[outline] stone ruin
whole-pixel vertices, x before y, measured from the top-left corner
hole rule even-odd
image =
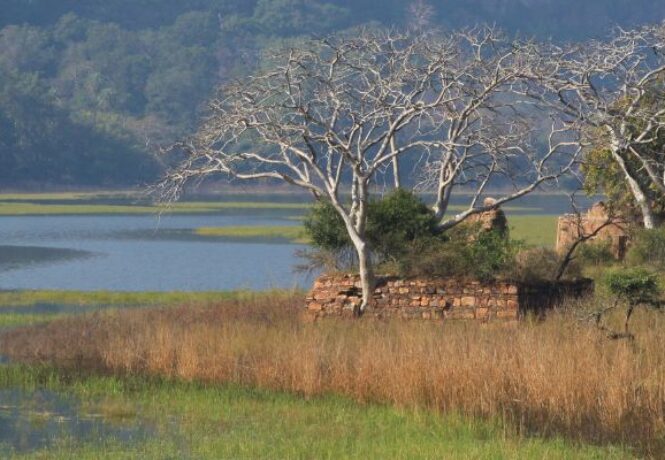
[[[397,318],[441,321],[454,320],[473,320],[483,322],[495,321],[506,322],[517,321],[529,312],[540,314],[561,304],[564,299],[580,297],[592,293],[594,288],[593,281],[587,279],[572,281],[529,283],[502,281],[481,282],[476,280],[453,278],[430,278],[402,279],[395,277],[384,276],[378,278],[371,305],[365,316],[380,318]],[[358,275],[341,274],[337,275],[325,275],[318,278],[306,299],[306,318],[312,320],[330,317],[353,317],[361,303],[361,283]]]
[[[486,231],[496,230],[504,234],[506,234],[508,230],[508,224],[506,216],[503,210],[498,206],[496,206],[496,200],[492,198],[486,198],[482,204],[486,207],[495,206],[487,211],[470,216],[466,221],[469,225],[479,224],[481,230]]]
[[[528,283],[524,282],[498,281],[481,282],[477,280],[458,278],[433,278],[401,279],[397,277],[379,276],[371,304],[365,315],[378,318],[396,318],[440,321],[459,320],[514,322],[530,312],[540,314],[561,304],[564,299],[581,297],[594,291],[594,282],[587,279],[568,281]],[[311,321],[328,317],[353,317],[362,301],[361,283],[358,275],[340,274],[336,275],[324,275],[318,278],[306,299],[305,317]],[[508,231],[507,219],[503,211],[497,206],[483,213],[478,214],[468,219],[469,224],[480,224],[481,231],[497,230],[504,233]],[[484,206],[493,206],[496,202],[491,199],[485,199]]]
[[[582,236],[593,234],[596,230],[607,222],[609,218],[609,211],[606,205],[602,202],[598,202],[591,207],[585,214],[567,214],[559,217],[558,222],[556,246],[557,253],[563,253],[576,241]],[[626,254],[630,238],[630,229],[631,225],[628,220],[621,218],[614,218],[612,223],[599,230],[597,235],[590,240],[593,241],[609,241],[612,254],[618,260],[623,260]]]

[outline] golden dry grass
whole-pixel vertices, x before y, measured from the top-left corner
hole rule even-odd
[[[556,313],[541,322],[529,321],[512,326],[453,323],[443,325],[423,322],[335,321],[307,324],[297,320],[302,299],[258,299],[241,301],[228,301],[213,307],[194,306],[169,309],[120,311],[59,320],[50,324],[7,332],[0,340],[0,351],[17,361],[104,372],[175,376],[183,379],[247,385],[311,396],[329,393],[344,394],[362,402],[368,401],[454,412],[471,416],[496,417],[519,428],[524,434],[559,435],[586,442],[628,444],[643,454],[657,456],[665,454],[665,320],[659,316],[638,316],[634,323],[637,341],[610,341],[601,332],[574,319],[571,313]]]

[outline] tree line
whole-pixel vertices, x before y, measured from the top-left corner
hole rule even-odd
[[[612,23],[630,24],[643,22],[665,13],[665,8],[644,0],[614,0],[610,6],[606,0],[583,2],[543,0],[515,1],[474,0],[467,2],[444,1],[420,10],[420,18],[412,4],[388,0],[378,8],[373,0],[318,0],[91,0],[87,1],[6,0],[0,19],[0,176],[5,186],[43,184],[103,186],[136,184],[156,179],[164,166],[154,154],[156,148],[194,131],[217,84],[245,75],[267,64],[264,57],[271,47],[297,42],[310,34],[321,36],[363,25],[431,28],[453,28],[485,21],[496,23],[512,33],[575,39],[590,35],[603,36]]]

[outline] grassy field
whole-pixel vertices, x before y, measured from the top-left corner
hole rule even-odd
[[[277,239],[299,244],[307,244],[308,240],[305,234],[304,228],[300,226],[228,226],[226,227],[203,227],[195,230],[195,234],[200,236],[236,239]]]
[[[508,215],[508,221],[510,229],[510,236],[517,240],[523,241],[525,244],[533,246],[554,247],[556,243],[557,220],[559,216],[545,215]]]
[[[0,194],[0,216],[19,215],[92,215],[115,214],[152,214],[163,213],[186,214],[212,214],[230,210],[305,210],[311,205],[307,202],[297,201],[272,201],[267,199],[270,195],[261,195],[257,196],[258,201],[237,201],[215,200],[211,196],[209,201],[183,201],[161,206],[152,204],[143,193],[137,191],[116,192],[60,193],[10,193]],[[538,208],[528,208],[517,206],[508,206],[503,209],[508,212],[529,211],[538,212]],[[464,208],[458,206],[451,206],[451,211],[459,211]]]
[[[203,227],[195,230],[195,234],[201,236],[240,239],[254,239],[258,238],[269,239],[280,239],[295,243],[306,244],[307,240],[302,226],[229,226],[225,227]],[[554,247],[556,240],[557,216],[543,215],[515,215],[509,217],[510,234],[514,239],[519,240],[530,246]]]
[[[411,412],[444,414],[443,427],[447,417],[461,414],[465,420],[504,427],[510,433],[504,441],[539,436],[601,446],[626,446],[639,455],[661,457],[665,451],[665,317],[640,311],[633,320],[634,342],[608,340],[605,333],[567,313],[555,314],[542,322],[529,321],[510,327],[498,325],[483,327],[469,323],[440,324],[421,322],[330,321],[308,325],[298,320],[302,298],[220,302],[209,306],[157,309],[134,309],[56,320],[42,327],[11,330],[0,336],[0,352],[18,363],[59,368],[63,375],[83,370],[104,375],[137,375],[244,388],[260,388],[264,391],[299,395],[298,403],[334,394],[374,408],[377,403]],[[337,428],[318,425],[316,429],[348,436],[343,420]],[[496,445],[477,457],[503,458],[502,450]],[[348,450],[331,450],[328,457],[350,455]],[[256,443],[269,445],[280,440],[267,441],[259,434]],[[289,422],[275,430],[289,430],[290,418],[283,416]],[[494,433],[486,438],[490,444],[496,441]],[[566,456],[554,449],[553,458]],[[523,459],[520,449],[511,456]],[[567,457],[578,458],[572,450]],[[360,449],[364,441],[353,448]]]
[[[399,458],[403,459],[432,458],[552,459],[571,458],[587,459],[628,458],[628,452],[617,448],[581,446],[559,438],[543,439],[520,437],[516,432],[496,421],[480,421],[452,414],[443,415],[428,411],[404,409],[372,404],[358,404],[349,399],[336,396],[305,398],[285,393],[227,385],[204,384],[133,376],[117,377],[68,374],[40,367],[0,366],[0,388],[46,389],[76,396],[80,401],[81,412],[99,414],[121,427],[141,422],[154,428],[154,436],[134,443],[111,439],[82,444],[68,438],[56,438],[53,447],[13,456],[13,458],[62,459],[194,458],[198,459],[313,458]]]

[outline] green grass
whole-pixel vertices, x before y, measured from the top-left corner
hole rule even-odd
[[[122,204],[74,204],[47,204],[28,202],[9,202],[0,200],[0,215],[6,216],[15,215],[93,215],[115,214],[117,215],[142,214],[212,214],[227,210],[291,210],[304,209],[308,207],[307,203],[248,202],[180,202],[162,206]]]
[[[50,448],[14,457],[47,459],[194,458],[198,459],[311,458],[368,458],[553,459],[569,458],[586,459],[627,458],[628,453],[617,448],[581,446],[559,439],[522,438],[497,422],[474,420],[454,415],[441,415],[426,411],[402,410],[380,405],[359,405],[347,399],[332,396],[306,400],[295,395],[227,386],[218,386],[134,377],[64,376],[50,369],[12,367],[0,367],[0,388],[46,389],[77,395],[85,412],[105,414],[110,420],[122,415],[117,423],[131,423],[134,414],[155,427],[155,437],[135,444],[106,439],[82,445],[71,439],[56,439],[56,444]]]
[[[24,306],[28,307],[46,303],[50,304],[88,306],[116,306],[120,307],[135,306],[176,305],[190,303],[208,303],[223,300],[244,300],[258,296],[288,295],[288,291],[280,290],[256,291],[244,290],[209,292],[185,292],[181,291],[167,292],[127,292],[105,291],[71,291],[49,290],[19,290],[15,291],[0,291],[0,313],[3,307],[17,307]]]
[[[194,231],[198,236],[230,238],[251,238],[274,239],[283,239],[293,243],[305,244],[309,241],[305,234],[304,228],[300,226],[229,226],[227,227],[205,227],[199,228]]]
[[[20,290],[16,291],[0,291],[0,328],[8,328],[43,323],[75,314],[76,308],[81,308],[82,312],[97,308],[134,308],[156,306],[174,306],[190,304],[209,304],[225,300],[236,300],[241,301],[264,296],[271,297],[292,295],[293,291],[283,290],[251,291],[246,290],[211,292],[128,292],[94,291]],[[42,305],[53,305],[67,307],[74,312],[62,313],[33,313],[28,309]],[[19,311],[25,309],[25,313]]]
[[[511,237],[521,241],[530,246],[554,247],[556,242],[557,216],[547,215],[519,215],[508,217]],[[303,227],[299,226],[229,226],[227,227],[203,227],[195,230],[195,234],[202,236],[233,238],[245,238],[249,239],[262,238],[268,239],[275,238],[283,239],[300,244],[307,244],[307,239]]]
[[[508,215],[508,222],[510,229],[510,236],[515,239],[522,241],[526,244],[532,246],[540,246],[553,248],[556,243],[557,222],[558,216],[546,215],[524,215],[512,216]]]

